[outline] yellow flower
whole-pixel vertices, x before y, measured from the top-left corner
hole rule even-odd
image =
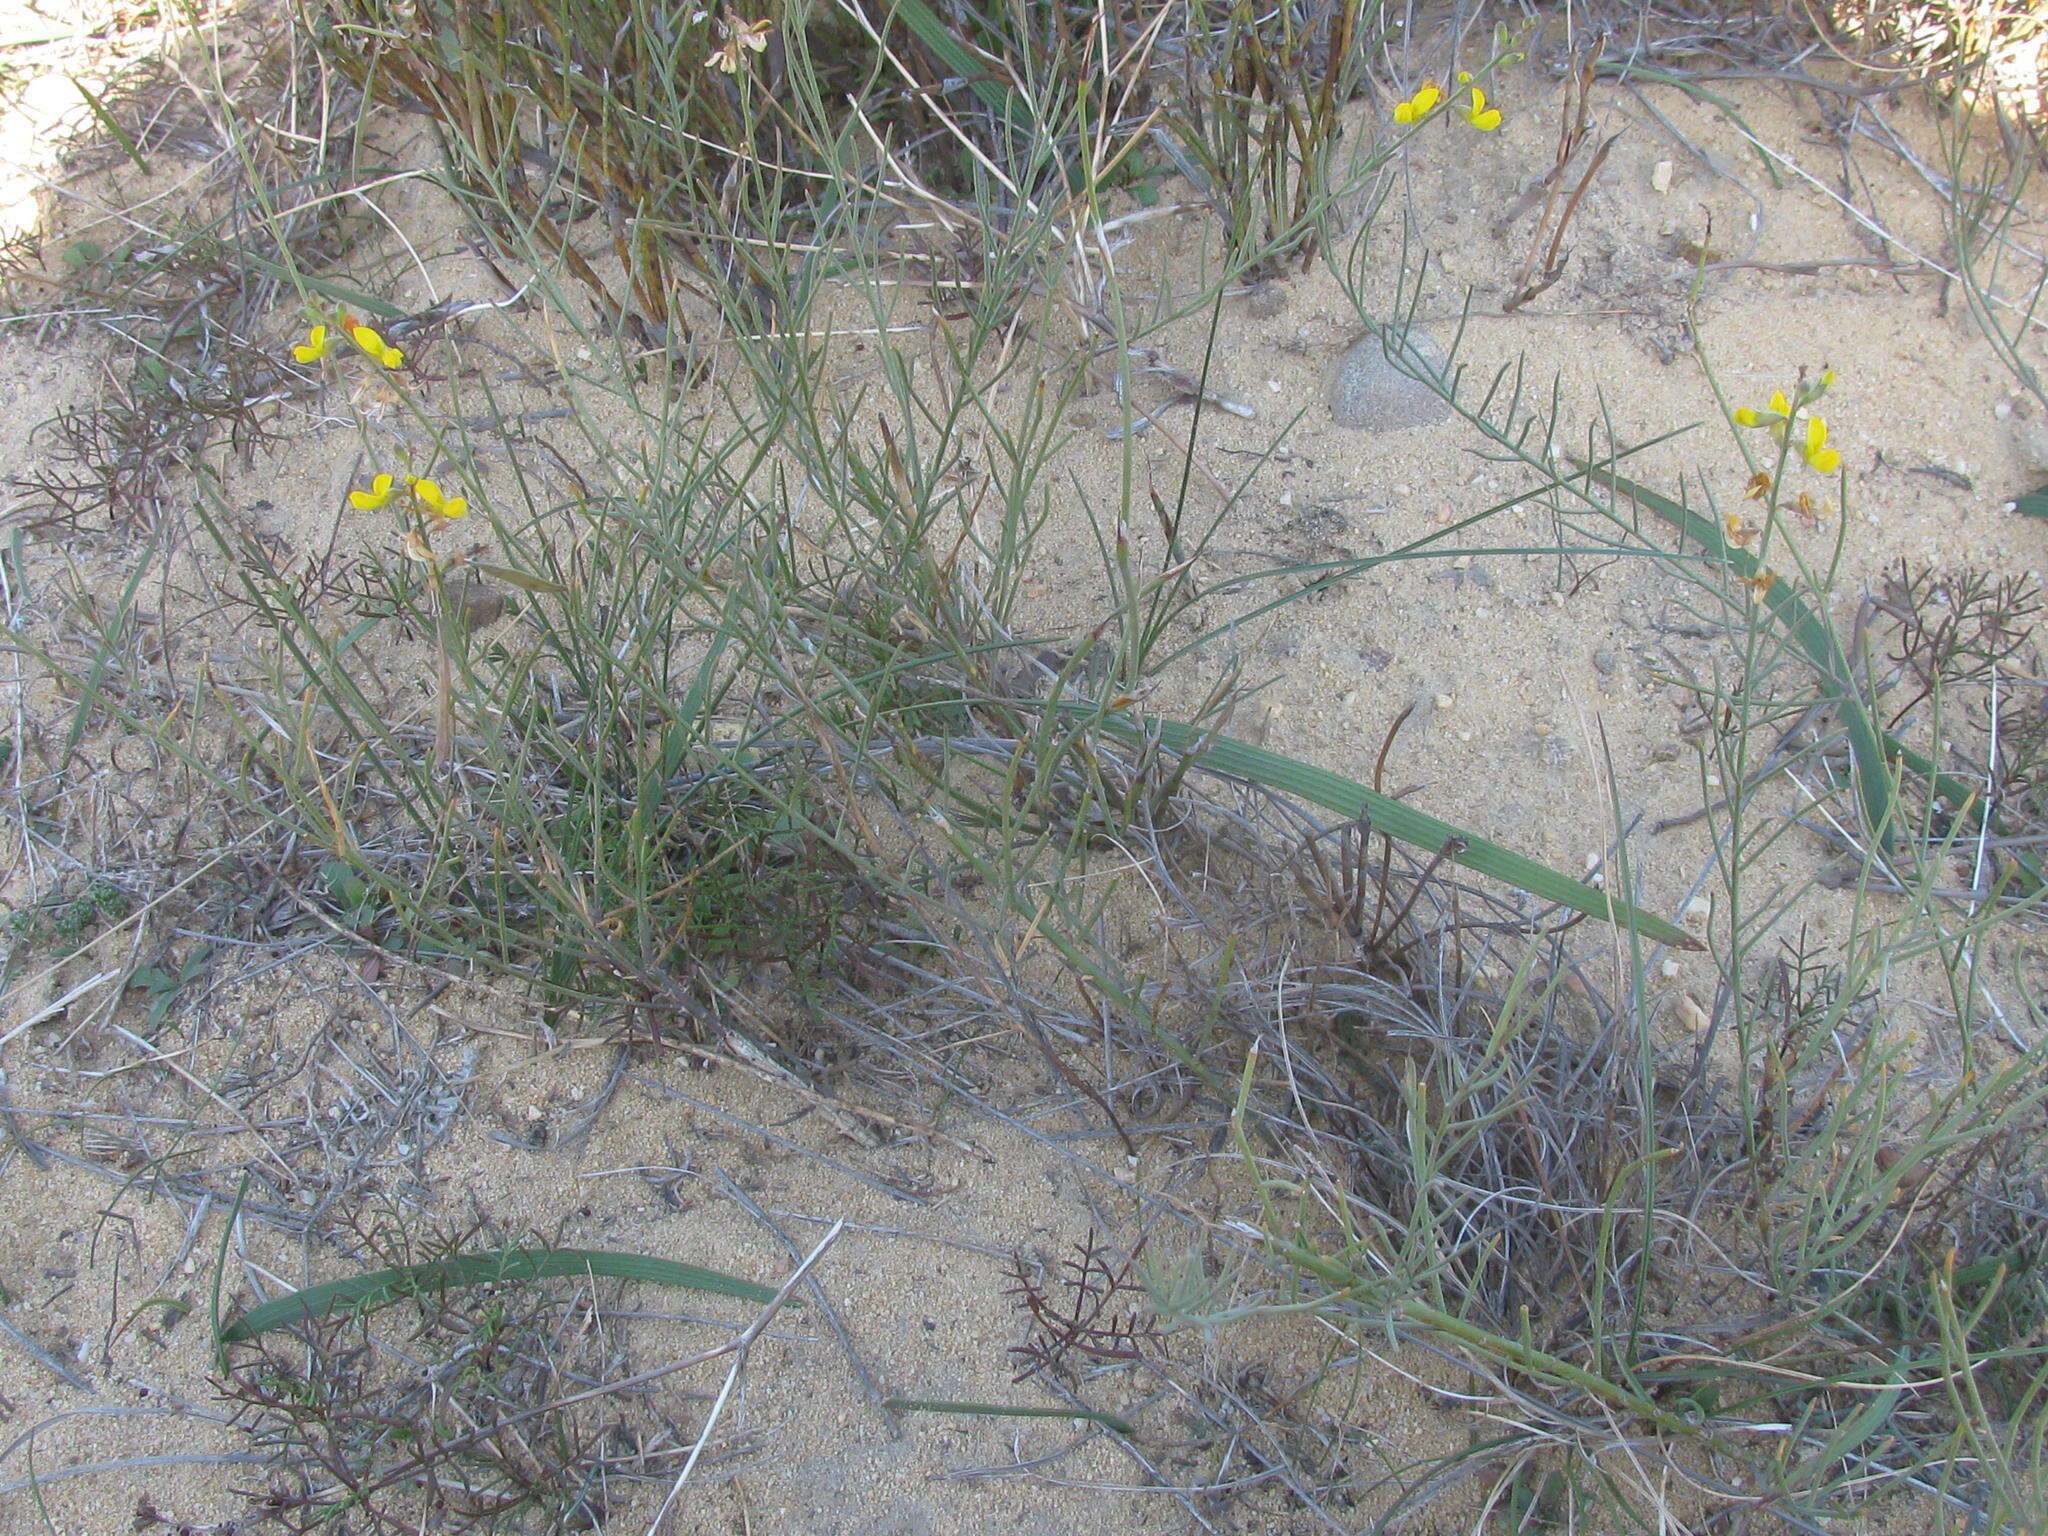
[[[386,505],[393,495],[394,478],[391,474],[385,473],[374,476],[370,489],[350,491],[348,498],[352,506],[361,511],[374,511]]]
[[[1474,84],[1471,88],[1471,103],[1465,114],[1468,121],[1476,128],[1483,131],[1493,131],[1501,125],[1502,115],[1499,109],[1487,107],[1485,91]]]
[[[1821,417],[1809,417],[1802,453],[1811,469],[1823,474],[1833,474],[1839,467],[1843,458],[1839,451],[1828,446],[1828,429]]]
[[[400,350],[387,344],[382,336],[371,327],[359,323],[351,325],[349,334],[355,343],[364,353],[387,369],[396,369],[404,362],[404,355]]]
[[[459,496],[447,497],[435,481],[428,478],[411,478],[408,483],[417,501],[435,517],[445,520],[459,519],[467,514],[468,508],[465,498]]]
[[[325,325],[314,325],[309,329],[306,342],[293,346],[293,357],[302,364],[310,364],[327,357],[334,343],[334,339]]]
[[[1403,125],[1417,123],[1426,117],[1443,99],[1443,93],[1433,81],[1425,81],[1410,98],[1396,105],[1393,112],[1395,123]]]
[[[1767,409],[1762,410],[1746,407],[1738,408],[1734,413],[1734,419],[1738,425],[1749,428],[1768,426],[1778,433],[1791,415],[1792,405],[1782,389],[1774,393]]]
[[[725,40],[706,60],[704,68],[737,75],[745,49],[758,53],[765,51],[773,23],[766,19],[751,23],[742,21],[728,5],[717,25]]]

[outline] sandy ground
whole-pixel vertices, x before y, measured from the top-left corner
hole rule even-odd
[[[1041,1117],[1042,1141],[970,1113],[948,1118],[954,1139],[865,1147],[802,1102],[732,1072],[641,1060],[597,1115],[613,1054],[540,1041],[521,1001],[463,985],[440,994],[309,949],[213,997],[180,1067],[213,1084],[260,1056],[273,1065],[261,1104],[305,1103],[340,1123],[367,1095],[427,1082],[456,1109],[365,1158],[362,1186],[302,1191],[308,1206],[394,1188],[584,1247],[623,1247],[770,1278],[789,1269],[790,1249],[719,1182],[729,1178],[799,1249],[850,1223],[820,1272],[848,1339],[794,1311],[761,1346],[724,1423],[736,1440],[674,1513],[669,1530],[893,1536],[1014,1530],[1295,1532],[1328,1528],[1259,1477],[1255,1446],[1232,1465],[1251,1484],[1231,1500],[1188,1500],[1160,1488],[1191,1474],[1199,1426],[1232,1421],[1227,1404],[1156,1402],[1134,1457],[1085,1425],[884,1414],[862,1377],[905,1397],[1016,1400],[1008,1254],[1058,1255],[1092,1228],[1187,1242],[1191,1216],[1241,1210],[1243,1194],[1207,1171],[1199,1135],[1159,1137],[1133,1169],[1076,1109]],[[1640,456],[1637,477],[1658,485],[1692,472],[1732,504],[1747,478],[1687,336],[1687,282],[1702,244],[1713,262],[1823,263],[1808,273],[1739,265],[1709,272],[1695,312],[1699,342],[1732,401],[1760,403],[1804,368],[1837,370],[1826,413],[1848,465],[1849,525],[1836,620],[1897,560],[2040,575],[2048,529],[2006,509],[2044,474],[2042,424],[1942,279],[1883,265],[1945,255],[1937,200],[1897,157],[1857,148],[1854,211],[1843,203],[1833,102],[1750,87],[1730,93],[1783,183],[1725,117],[1678,94],[1601,94],[1603,131],[1623,134],[1573,224],[1566,277],[1519,314],[1498,313],[1532,237],[1533,211],[1497,226],[1548,163],[1558,99],[1549,82],[1510,76],[1507,129],[1481,138],[1448,121],[1418,139],[1399,191],[1432,258],[1419,301],[1429,331],[1448,345],[1470,298],[1459,358],[1476,378],[1522,359],[1575,433],[1602,416],[1624,442],[1703,425]],[[1549,540],[1548,517],[1514,511],[1485,526],[1479,554],[1384,566],[1243,633],[1241,664],[1264,688],[1238,725],[1268,746],[1368,781],[1386,729],[1410,705],[1392,772],[1423,808],[1575,872],[1607,856],[1619,814],[1645,826],[1698,808],[1703,788],[1669,671],[1704,656],[1673,579],[1638,561],[1600,567],[1484,551]],[[173,1521],[241,1521],[268,1469],[240,1460],[245,1440],[217,1423],[205,1293],[222,1227],[139,1182],[166,1147],[107,1151],[75,1120],[45,1136],[102,1171],[1,1151],[3,1314],[47,1359],[0,1338],[0,1532],[121,1530],[144,1498]],[[1208,420],[1198,454],[1203,469],[1232,484],[1290,421],[1277,461],[1231,509],[1211,563],[1219,575],[1284,559],[1345,559],[1390,550],[1525,489],[1455,422],[1380,435],[1335,426],[1323,390],[1359,322],[1338,282],[1321,268],[1226,302],[1217,338],[1217,386],[1257,414]],[[367,464],[349,413],[305,402],[283,446],[228,466],[226,485],[291,550],[320,551],[362,537],[337,508]],[[37,424],[99,388],[91,333],[43,343],[0,329],[0,461],[18,473],[38,462]],[[1282,1402],[1339,1346],[1297,1320],[1172,1341],[1185,1373]],[[1381,1371],[1294,1410],[1310,1425],[1345,1419],[1387,1464],[1456,1446],[1467,1429],[1415,1386]],[[121,1103],[120,1077],[82,1083],[61,1016],[14,1036],[15,1023],[83,977],[75,965],[10,1004],[5,1086],[29,1125],[39,1104]],[[424,189],[393,187],[384,205],[421,254],[389,296],[403,307],[497,292]],[[1103,614],[1084,522],[1072,511],[1056,522],[1029,616],[1050,631],[1090,628]],[[1699,928],[1709,845],[1698,825],[1634,839],[1641,902]],[[32,601],[73,572],[87,590],[112,590],[135,557],[131,540],[30,541],[20,557]],[[1190,211],[1142,225],[1118,259],[1131,293],[1183,286],[1206,214]],[[1125,463],[1114,400],[1084,401],[1081,440],[1062,466],[1082,495],[1109,506]],[[284,1287],[329,1273],[317,1251],[246,1221],[233,1240]],[[703,1345],[701,1328],[649,1319],[627,1325],[633,1369]],[[1654,1004],[1675,1039],[1710,981],[1696,962],[1674,958]],[[1181,457],[1158,431],[1131,445],[1139,495],[1178,488]],[[1803,881],[1837,853],[1812,837],[1781,843],[1771,875]],[[1230,660],[1219,643],[1153,703],[1171,714]],[[1804,912],[1815,937],[1841,940],[1850,898],[1813,891]],[[1397,239],[1372,260],[1365,295],[1382,313],[1396,299]],[[1192,319],[1159,342],[1168,361],[1197,367],[1207,320]],[[379,443],[404,446],[408,428],[373,396],[354,398]],[[1465,1530],[1475,1506],[1453,1493],[1408,1530]],[[165,645],[190,657],[210,644],[204,624],[166,623]],[[1886,116],[1924,155],[1932,119],[1906,104]],[[1014,1066],[998,1084],[1018,1104],[1055,1097]],[[138,1053],[111,1035],[87,1071],[126,1071]],[[14,707],[47,717],[62,701],[17,681]],[[175,1327],[148,1323],[157,1296],[193,1310]],[[10,847],[10,897],[26,896],[25,849]],[[643,1529],[654,1495],[643,1490],[617,1529]],[[1114,1376],[1090,1389],[1097,1407],[1124,1408]],[[495,316],[477,334],[534,342]],[[715,1366],[688,1378],[688,1391],[716,1391]],[[741,1322],[741,1306],[705,1300],[703,1311]],[[205,1148],[185,1145],[175,1167],[204,1166]],[[772,1144],[720,1117],[777,1128]]]

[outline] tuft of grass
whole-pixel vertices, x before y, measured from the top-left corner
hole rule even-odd
[[[540,1247],[493,1247],[494,1232],[417,1229],[404,1224],[365,1232],[374,1247],[410,1263],[281,1296],[221,1325],[222,1391],[252,1441],[272,1458],[277,1475],[260,1506],[289,1530],[311,1532],[364,1522],[385,1529],[435,1528],[467,1533],[604,1529],[617,1502],[638,1484],[667,1480],[683,1457],[694,1467],[716,1424],[707,1420],[694,1444],[652,1384],[692,1361],[625,1373],[627,1338],[618,1292],[626,1282],[649,1282],[747,1298],[774,1310],[783,1293],[705,1269],[637,1255]],[[691,1358],[709,1360],[733,1349],[727,1344]]]

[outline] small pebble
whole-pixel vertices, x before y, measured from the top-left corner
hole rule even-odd
[[[1355,340],[1338,363],[1330,381],[1327,398],[1333,420],[1341,427],[1378,434],[1443,423],[1453,414],[1450,406],[1431,386],[1412,376],[1419,371],[1442,376],[1449,362],[1423,331],[1391,328],[1383,333],[1370,330]]]
[[[1434,706],[1439,709],[1448,709],[1452,707],[1455,701],[1453,696],[1449,694],[1437,694],[1434,699]]]
[[[1594,653],[1592,660],[1594,668],[1604,675],[1615,676],[1622,668],[1622,663],[1616,652],[1610,649],[1602,649]]]
[[[1687,919],[1703,919],[1711,914],[1712,906],[1710,900],[1704,897],[1695,897],[1687,903],[1684,914]]]
[[[1661,195],[1668,194],[1673,183],[1674,169],[1673,162],[1667,159],[1658,161],[1653,165],[1650,176],[1650,183],[1653,191]]]
[[[1674,979],[1680,974],[1681,968],[1678,962],[1674,959],[1667,958],[1661,963],[1660,972],[1664,979]]]
[[[483,629],[494,623],[506,613],[509,605],[505,595],[474,574],[469,574],[450,586],[448,593],[454,610],[458,614],[465,629],[472,631]]]

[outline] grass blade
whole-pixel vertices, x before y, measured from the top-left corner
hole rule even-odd
[[[73,77],[71,82],[97,121],[116,141],[119,146],[142,173],[149,174],[149,164],[142,155],[134,139],[113,116],[104,103],[83,81]]]
[[[1843,722],[1854,762],[1856,786],[1873,846],[1884,847],[1894,831],[1896,811],[1883,735],[1865,706],[1850,667],[1833,628],[1800,597],[1788,581],[1770,581],[1757,600],[1771,611],[1809,662]],[[1590,478],[1642,506],[1686,536],[1744,580],[1755,581],[1765,572],[1762,563],[1753,555],[1730,544],[1717,522],[1670,498],[1597,465],[1574,459],[1573,463]]]
[[[1154,733],[1169,749],[1185,753],[1200,750],[1202,765],[1367,822],[1376,831],[1433,854],[1442,852],[1457,865],[1502,881],[1536,897],[1636,931],[1651,940],[1687,950],[1701,950],[1704,945],[1686,932],[1602,891],[1328,770],[1180,722],[1156,720],[1141,723],[1123,715],[1107,714],[1100,721],[1104,729],[1134,742]]]
[[[547,1248],[527,1248],[468,1254],[378,1271],[308,1287],[250,1309],[218,1329],[221,1344],[247,1340],[262,1333],[347,1309],[364,1309],[406,1297],[502,1281],[587,1276],[655,1282],[765,1303],[775,1297],[774,1289],[698,1266],[622,1252]]]
[[[1876,846],[1886,842],[1896,813],[1891,770],[1894,763],[1922,777],[1955,806],[1983,805],[1986,790],[1942,772],[1934,761],[1878,727],[1865,706],[1833,628],[1783,582],[1772,582],[1761,600],[1777,616],[1818,674],[1822,685],[1843,718],[1849,739],[1859,797]],[[1727,543],[1719,524],[1677,502],[1603,468],[1573,460],[1590,477],[1628,497],[1702,545],[1709,554],[1726,562],[1740,577],[1754,578],[1762,568],[1754,556]],[[2037,859],[2012,847],[2004,852],[2037,888],[2048,885],[2048,873]],[[2048,486],[2015,503],[2023,511],[2048,517]],[[1991,831],[2004,831],[1995,812],[1990,818]]]

